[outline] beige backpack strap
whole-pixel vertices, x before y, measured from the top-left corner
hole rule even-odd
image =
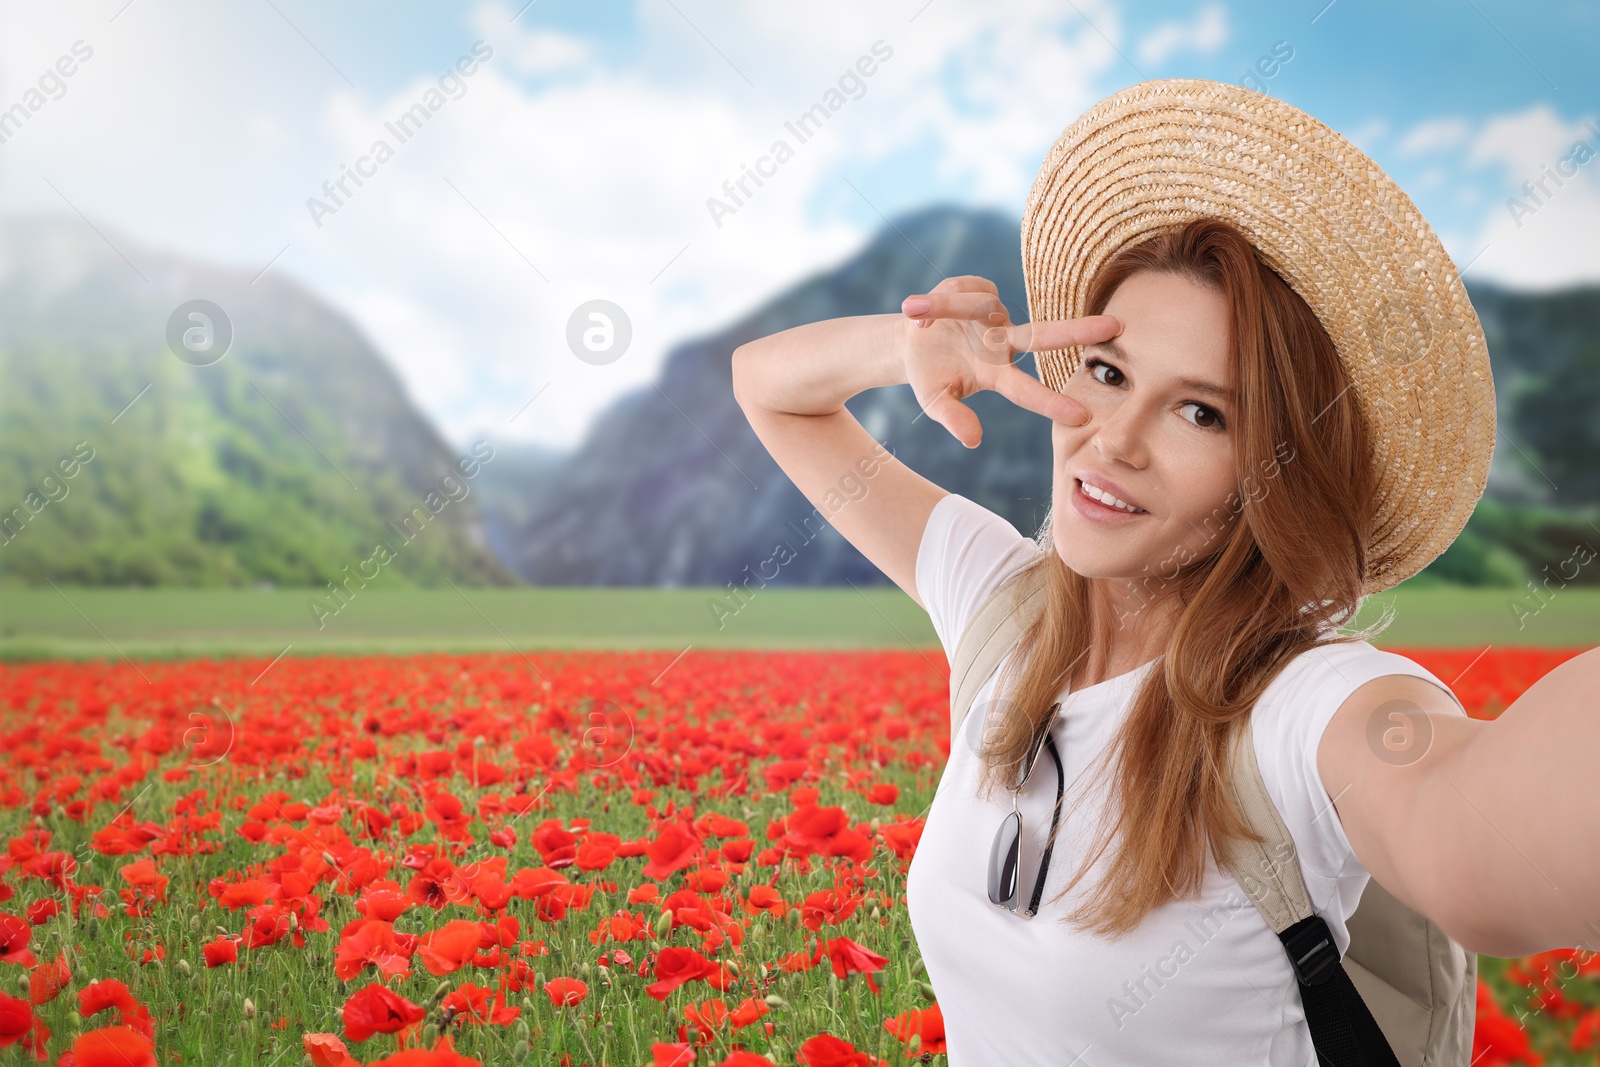
[[[1241,839],[1230,843],[1228,869],[1240,883],[1275,934],[1313,913],[1313,908],[1301,874],[1294,842],[1267,790],[1256,757],[1253,741],[1253,718],[1247,715],[1241,728],[1235,733],[1231,767],[1234,794],[1245,821],[1266,840],[1260,844]]]
[[[1253,717],[1248,715],[1234,735],[1230,763],[1232,789],[1243,818],[1264,842],[1235,839],[1225,845],[1226,865],[1282,943],[1296,976],[1307,1022],[1320,1063],[1329,1067],[1400,1067],[1395,1052],[1347,972],[1326,921],[1315,913],[1305,886],[1293,840],[1265,786],[1253,745]]]
[[[951,745],[953,750],[963,721],[976,695],[1007,653],[1020,641],[1025,622],[1044,607],[1044,568],[1030,565],[1010,576],[981,604],[973,619],[958,638],[949,681],[951,697]]]

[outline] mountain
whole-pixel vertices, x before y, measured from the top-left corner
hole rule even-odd
[[[994,280],[1014,322],[1028,320],[1018,244],[1019,219],[1002,213],[936,206],[896,219],[847,262],[806,278],[714,335],[689,340],[670,351],[658,383],[623,397],[598,418],[580,446],[559,463],[549,460],[520,489],[502,484],[487,507],[504,562],[526,580],[539,585],[713,585],[768,580],[778,585],[884,584],[889,580],[830,527],[769,457],[732,399],[730,353],[746,341],[819,319],[897,311],[906,294],[929,291],[944,275],[975,274]],[[1600,548],[1592,525],[1600,495],[1600,419],[1600,288],[1545,295],[1514,293],[1488,285],[1468,284],[1488,335],[1502,423],[1486,498],[1455,545],[1417,580],[1509,585],[1571,556],[1575,538]],[[969,451],[919,409],[909,385],[867,390],[845,405],[892,453],[928,478],[997,512],[1031,536],[1045,519],[1050,493],[1049,422],[987,390],[967,400],[985,428],[982,447]],[[497,513],[498,501],[538,494],[538,504],[515,515]],[[494,480],[516,479],[509,464],[489,476]],[[1600,568],[1588,568],[1578,581],[1600,581]]]
[[[282,275],[198,262],[144,246],[122,232],[63,216],[0,219],[0,584],[317,585],[358,573],[394,584],[515,584],[490,549],[473,481],[494,463],[492,446],[458,456],[411,403],[395,373],[349,320]],[[174,313],[196,298],[215,303],[209,351],[191,351],[183,337],[205,349],[207,322]]]
[[[687,342],[670,352],[657,385],[628,394],[597,418],[584,442],[541,489],[545,505],[519,529],[505,562],[527,580],[539,585],[721,585],[757,574],[781,542],[794,552],[782,566],[779,584],[880,584],[887,579],[831,527],[812,520],[814,508],[772,461],[732,398],[730,359],[734,348],[751,339],[817,319],[893,311],[907,293],[929,290],[943,274],[972,273],[994,278],[1015,320],[1027,320],[1017,244],[1018,220],[996,213],[933,208],[901,219],[836,270],[813,275],[716,335]],[[908,385],[859,394],[846,405],[898,457],[934,480],[1022,524],[1042,522],[1048,502],[1049,422],[987,391],[967,401],[985,426],[983,447],[969,451],[937,423],[923,416]]]

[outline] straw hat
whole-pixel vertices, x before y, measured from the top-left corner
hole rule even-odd
[[[1449,255],[1410,199],[1373,161],[1335,131],[1291,105],[1240,86],[1201,79],[1161,79],[1133,85],[1094,105],[1066,128],[1046,156],[1028,196],[1022,222],[1021,243],[1030,321],[1061,320],[1085,315],[1088,283],[1110,255],[1156,230],[1201,216],[1222,218],[1241,229],[1266,261],[1307,303],[1330,334],[1371,427],[1378,470],[1377,515],[1362,595],[1382,591],[1417,573],[1442,553],[1461,531],[1485,489],[1495,434],[1495,397],[1484,333]],[[1035,353],[1043,382],[1060,392],[1078,365],[1082,347]]]

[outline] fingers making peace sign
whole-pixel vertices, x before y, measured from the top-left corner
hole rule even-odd
[[[970,449],[979,445],[983,430],[975,413],[961,401],[980,390],[991,389],[1028,410],[1077,427],[1088,421],[1089,413],[1085,407],[1012,364],[1017,352],[1045,351],[1112,339],[1122,331],[1121,322],[1108,315],[1013,325],[992,281],[976,275],[946,278],[929,293],[909,296],[901,307],[909,322],[904,340],[907,379],[924,411]]]

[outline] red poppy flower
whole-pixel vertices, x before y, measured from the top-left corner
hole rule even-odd
[[[37,1058],[42,1061],[47,1058],[45,1044],[49,1037],[49,1031],[35,1015],[29,1001],[0,993],[0,1049],[20,1042],[24,1049],[34,1050]]]
[[[457,1018],[471,1024],[509,1025],[520,1017],[521,1009],[504,1005],[492,989],[479,987],[471,983],[464,983],[442,999],[441,1008],[452,1010]]]
[[[757,1021],[762,1017],[770,1012],[770,1008],[763,1001],[752,998],[746,998],[731,1012],[729,1018],[733,1029],[740,1029]]]
[[[88,1017],[113,1006],[122,1012],[133,1012],[139,1005],[124,982],[116,979],[100,979],[92,982],[79,992],[79,1011],[82,1016]]]
[[[695,1054],[688,1043],[669,1043],[653,1042],[651,1046],[652,1060],[646,1067],[687,1067],[695,1061]]]
[[[238,954],[238,940],[221,935],[202,946],[202,950],[206,966],[212,968],[220,966],[224,964],[237,962]]]
[[[350,981],[369,965],[374,966],[385,979],[409,975],[411,951],[394,930],[392,923],[377,919],[357,919],[344,929],[336,952],[334,975],[342,981]]]
[[[469,894],[457,882],[455,866],[447,859],[439,858],[430,861],[412,877],[405,892],[409,900],[441,910],[446,904],[465,900]]]
[[[357,913],[368,919],[377,919],[393,923],[412,905],[412,901],[398,883],[391,880],[383,880],[369,884],[355,905]]]
[[[673,822],[664,826],[645,852],[650,861],[643,869],[644,878],[664,879],[674,872],[694,864],[703,852],[702,844],[679,823]]]
[[[834,974],[842,979],[853,973],[865,974],[869,987],[875,993],[880,992],[872,977],[872,972],[881,970],[888,962],[887,958],[872,952],[851,939],[844,937],[830,939],[827,950],[831,960]]]
[[[54,999],[71,980],[71,973],[64,951],[55,960],[42,963],[29,974],[30,1002],[35,1005],[42,1004]]]
[[[349,1055],[346,1045],[336,1035],[328,1033],[306,1033],[302,1039],[304,1052],[310,1059],[314,1067],[361,1067],[360,1063]]]
[[[887,1062],[858,1050],[848,1042],[827,1033],[822,1033],[806,1041],[796,1055],[798,1062],[806,1067],[888,1067]]]
[[[422,1008],[381,985],[374,983],[363,988],[347,999],[342,1011],[346,1037],[353,1041],[363,1042],[376,1033],[394,1033],[424,1019],[426,1013]]]
[[[765,1067],[771,1067],[771,1061],[764,1057],[742,1050],[736,1050],[729,1055],[731,1056],[710,1067]]]
[[[169,879],[157,872],[154,859],[146,858],[120,867],[121,877],[137,890],[157,900],[165,900],[164,892]]]
[[[647,994],[658,1000],[664,1000],[671,991],[689,981],[703,978],[716,971],[716,966],[697,951],[683,947],[673,946],[662,949],[656,956],[656,981],[645,989]]]
[[[220,906],[232,910],[244,907],[260,905],[273,897],[273,886],[266,882],[254,879],[243,882],[218,886],[215,895]]]
[[[907,1045],[907,1055],[912,1056],[927,1053],[933,1054],[946,1053],[944,1023],[941,1010],[936,1003],[925,1009],[913,1009],[884,1021],[884,1028]],[[919,1044],[912,1046],[913,1037],[918,1038]]]
[[[478,922],[467,920],[451,920],[444,927],[421,936],[418,951],[427,970],[434,975],[443,975],[452,973],[464,965],[478,950],[482,937],[482,928]]]
[[[82,1034],[74,1041],[71,1052],[74,1067],[159,1067],[151,1040],[129,1027],[120,1025],[92,1030]]]
[[[433,1050],[409,1049],[373,1062],[369,1067],[484,1067],[480,1061],[461,1055],[454,1050],[452,1035],[445,1034]]]
[[[562,826],[558,819],[545,819],[533,832],[530,836],[531,841],[539,852],[545,865],[553,869],[571,865],[577,856],[578,837]]]
[[[443,791],[432,794],[425,807],[426,817],[438,826],[443,837],[449,840],[464,840],[469,836],[468,828],[472,820],[471,813],[466,812],[462,801],[452,794]]]
[[[36,926],[42,925],[61,912],[60,905],[54,898],[42,898],[27,905],[25,911],[29,923]]]
[[[546,982],[544,988],[554,1006],[572,1006],[582,1002],[587,997],[588,989],[587,984],[577,978],[559,977]]]
[[[17,963],[29,968],[36,965],[37,959],[28,947],[32,933],[31,926],[24,920],[8,913],[0,913],[0,962]]]

